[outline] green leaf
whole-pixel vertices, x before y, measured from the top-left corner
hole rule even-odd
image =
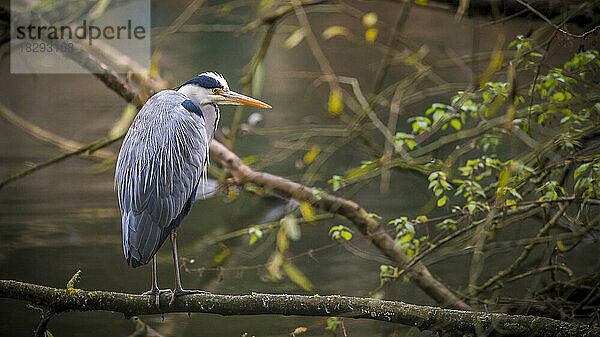
[[[470,214],[473,214],[474,213],[476,209],[476,205],[474,203],[470,203],[467,207]]]
[[[591,164],[591,162],[590,162],[582,165],[577,168],[574,173],[574,179],[577,179],[579,175],[585,171]]]
[[[327,325],[326,329],[334,332],[341,323],[341,319],[337,317],[329,317],[327,320]]]
[[[343,225],[338,225],[330,228],[329,233],[329,235],[333,241],[342,238],[346,240],[350,240],[352,237],[353,233],[351,229]]]
[[[263,234],[262,230],[258,226],[254,226],[250,228],[249,227],[248,234],[250,235],[249,246],[252,246],[258,239],[262,238]]]
[[[553,95],[553,99],[557,101],[563,101],[565,100],[565,96],[562,92],[558,92]]]
[[[450,123],[452,127],[453,127],[457,130],[460,130],[461,128],[461,124],[459,120],[455,119],[452,119]]]
[[[427,216],[423,215],[419,216],[415,219],[419,222],[426,222],[428,220]]]
[[[367,212],[366,217],[370,218],[374,218],[381,219],[381,216],[377,215],[379,214],[373,213],[368,213]]]
[[[591,185],[591,179],[588,177],[587,177],[577,181],[574,187],[574,191],[576,194],[580,194],[586,191]]]

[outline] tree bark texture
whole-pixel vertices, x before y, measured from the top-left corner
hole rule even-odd
[[[104,291],[89,291],[73,288],[61,289],[10,280],[0,280],[0,297],[25,301],[57,313],[68,311],[106,311],[119,312],[127,316],[183,312],[207,313],[223,315],[288,315],[329,317],[333,316],[376,320],[414,326],[422,330],[433,330],[448,333],[472,333],[485,332],[487,336],[496,334],[522,336],[600,336],[600,329],[588,326],[539,317],[453,310],[436,307],[414,305],[401,302],[334,295],[328,296],[275,295],[254,293],[247,295],[221,295],[206,293],[181,296],[176,299],[172,306],[168,306],[169,294],[162,295],[160,308],[155,305],[154,296],[137,295]]]

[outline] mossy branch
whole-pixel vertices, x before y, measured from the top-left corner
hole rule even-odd
[[[464,334],[479,331],[486,331],[492,334],[505,334],[523,336],[600,336],[600,329],[541,317],[452,310],[435,307],[414,305],[401,302],[333,295],[329,296],[315,296],[263,294],[254,293],[246,295],[221,295],[206,293],[182,296],[177,298],[172,306],[168,305],[168,294],[163,295],[160,308],[156,307],[152,296],[138,295],[105,291],[89,291],[78,289],[61,289],[10,280],[0,280],[0,297],[25,301],[48,309],[55,313],[67,311],[106,311],[119,312],[127,316],[184,312],[207,313],[223,315],[276,315],[319,316],[326,317],[335,316],[359,319],[369,319],[414,326],[422,330],[431,330]]]

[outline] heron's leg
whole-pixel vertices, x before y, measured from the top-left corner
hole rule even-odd
[[[163,292],[171,292],[171,290],[169,289],[165,289],[163,290],[159,289],[157,279],[157,261],[156,256],[154,256],[152,262],[152,283],[151,288],[150,290],[143,293],[142,295],[155,295],[155,302],[157,307],[159,307],[160,299],[160,294]]]
[[[198,290],[187,290],[183,289],[181,284],[179,267],[178,260],[177,248],[176,239],[177,233],[175,228],[170,234],[171,244],[172,242],[173,254],[174,271],[175,281],[175,286],[169,306],[174,302],[176,296],[198,293],[204,293],[204,291]]]

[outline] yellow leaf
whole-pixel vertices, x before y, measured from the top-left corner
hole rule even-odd
[[[283,252],[287,251],[289,247],[289,242],[288,235],[284,227],[281,227],[277,235],[277,245],[278,251]]]
[[[378,29],[376,28],[369,28],[365,33],[365,40],[368,42],[374,42],[377,37],[378,33]]]
[[[259,62],[256,66],[255,69],[254,76],[252,76],[252,95],[256,97],[258,97],[262,96],[262,92],[264,81],[265,76],[265,72],[263,62]]]
[[[273,0],[261,0],[259,4],[259,7],[261,11],[267,10],[273,6],[274,2]]]
[[[230,255],[230,249],[227,247],[225,247],[219,254],[215,256],[213,260],[214,264],[219,265]]]
[[[111,138],[122,134],[126,132],[131,124],[136,115],[137,111],[136,107],[132,104],[128,104],[123,111],[120,119],[110,130],[108,134]]]
[[[305,327],[299,327],[295,329],[292,333],[293,336],[306,332],[308,329]]]
[[[508,69],[508,81],[510,84],[510,91],[507,110],[506,115],[504,126],[505,130],[510,134],[512,130],[512,125],[514,118],[516,107],[515,101],[515,97],[517,92],[517,87],[516,70],[514,65],[512,61],[510,61]]]
[[[283,263],[283,269],[287,275],[290,280],[298,285],[303,289],[308,292],[313,292],[315,289],[314,285],[310,281],[296,266],[291,263]]]
[[[414,2],[416,3],[414,4],[426,6],[428,5],[428,0],[415,0]]]
[[[508,184],[510,176],[510,172],[509,172],[508,168],[501,171],[498,178],[497,189],[497,194],[498,196],[502,196],[506,194],[506,190],[505,188]]]
[[[89,13],[89,17],[92,19],[97,19],[101,17],[105,12],[108,5],[110,4],[111,0],[99,0],[92,8]]]
[[[488,107],[485,112],[485,117],[493,116],[503,103],[505,101],[506,97],[506,96],[502,94],[498,94],[494,100]]]
[[[335,25],[327,28],[323,31],[322,35],[325,40],[329,39],[336,36],[343,36],[347,37],[351,36],[351,34],[348,30],[348,29],[342,26],[340,26]]]
[[[368,164],[364,164],[358,167],[353,168],[345,172],[344,177],[344,179],[351,180],[358,178],[377,169],[381,166],[381,162],[379,161],[374,161]]]
[[[558,249],[563,252],[568,251],[574,247],[574,246],[577,242],[575,244],[569,245],[565,244],[562,240],[558,240],[556,241],[557,247]]]
[[[320,152],[320,147],[317,145],[313,145],[310,150],[310,151],[307,152],[304,157],[303,160],[306,164],[308,164],[314,161]]]
[[[230,13],[233,8],[230,4],[225,4],[221,9],[221,15],[226,15]]]
[[[237,187],[232,185],[232,186],[229,187],[228,191],[227,198],[232,201],[237,199],[238,193]]]
[[[159,76],[160,74],[159,63],[160,65],[160,57],[161,57],[160,53],[155,53],[152,57],[151,59],[148,76],[151,78],[155,78]]]
[[[330,91],[330,92],[328,104],[328,108],[329,114],[333,117],[337,116],[343,109],[343,99],[342,90],[339,88],[335,88]]]
[[[301,214],[306,221],[312,222],[316,220],[312,206],[307,202],[303,201],[301,201],[299,206]]]
[[[443,198],[438,199],[437,204],[438,207],[441,207],[445,205],[447,200],[447,197],[445,196],[441,197]]]
[[[378,17],[376,13],[372,12],[369,12],[362,17],[362,24],[366,27],[370,27],[374,26],[377,22],[378,21]]]
[[[455,22],[459,22],[462,18],[467,10],[469,6],[469,0],[459,0],[459,5],[457,11],[455,15]]]
[[[492,52],[491,58],[486,69],[482,75],[480,81],[480,87],[483,89],[494,73],[501,68],[503,60],[503,55],[502,51],[504,40],[504,36],[500,34],[497,40],[496,44]]]
[[[301,232],[296,217],[291,214],[289,214],[280,220],[281,229],[279,233],[284,232],[287,238],[295,241],[299,240],[301,236]],[[281,247],[285,246],[280,246],[280,251],[285,251]],[[286,243],[285,249],[287,249],[287,245]]]
[[[246,165],[250,165],[258,161],[259,160],[259,156],[257,155],[252,155],[242,158],[242,162]]]
[[[428,48],[426,45],[422,45],[417,52],[412,54],[404,59],[403,62],[407,65],[411,66],[419,62],[427,55],[429,51],[429,46]]]
[[[266,269],[267,273],[266,277],[272,281],[279,281],[284,278],[281,269],[284,259],[283,255],[278,251],[274,251],[270,257],[266,265]]]
[[[349,240],[352,238],[353,234],[347,231],[341,231],[340,235],[343,239],[348,240]]]
[[[285,49],[291,49],[298,45],[304,38],[305,36],[304,30],[303,28],[299,28],[290,35],[283,45]]]

